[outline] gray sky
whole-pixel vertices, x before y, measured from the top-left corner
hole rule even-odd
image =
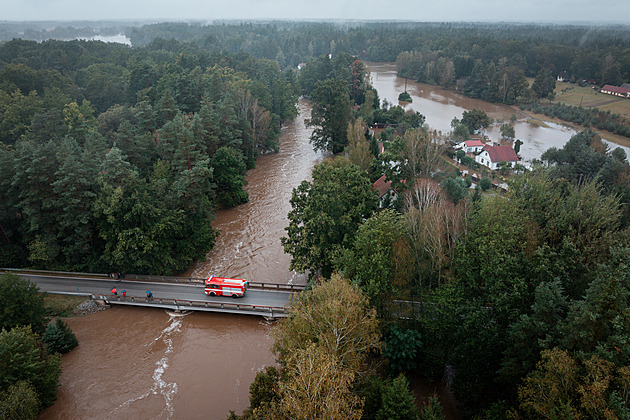
[[[508,21],[531,22],[613,22],[630,24],[630,0],[518,0],[395,0],[391,1],[359,0],[113,0],[98,2],[91,0],[0,0],[0,20],[98,20],[121,19],[207,20],[222,19],[345,19],[354,20],[359,19],[382,20],[389,19],[423,21]]]

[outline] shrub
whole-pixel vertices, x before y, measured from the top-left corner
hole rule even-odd
[[[0,392],[0,419],[15,420],[34,419],[40,411],[40,402],[37,395],[37,392],[31,383],[27,381],[20,381],[8,387],[6,391]]]
[[[385,348],[383,352],[384,356],[390,361],[390,369],[396,374],[402,371],[410,371],[416,367],[416,358],[418,350],[422,346],[421,335],[418,331],[410,329],[404,330],[400,330],[395,324],[391,329],[385,341]]]
[[[62,319],[57,319],[56,322],[48,325],[42,339],[49,352],[64,354],[75,348],[78,344],[78,342],[75,335],[66,323]]]
[[[4,391],[21,381],[28,381],[35,389],[43,406],[50,406],[54,402],[60,371],[61,356],[57,354],[50,355],[42,344],[38,335],[31,330],[30,326],[24,327],[15,327],[8,331],[3,329],[0,333],[0,390]]]

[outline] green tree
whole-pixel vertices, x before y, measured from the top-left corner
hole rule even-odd
[[[607,55],[602,62],[601,67],[601,80],[602,84],[610,84],[616,86],[622,83],[624,79],[621,73],[621,64],[611,55]]]
[[[267,366],[264,371],[257,373],[255,379],[250,385],[249,389],[250,395],[250,405],[249,409],[255,411],[265,404],[269,404],[277,402],[279,400],[278,385],[281,375],[280,370],[274,366]]]
[[[246,166],[240,151],[230,147],[223,147],[217,150],[210,165],[214,168],[213,172],[214,176],[213,179],[217,186],[216,190],[217,202],[226,207],[232,207],[244,203],[248,201],[248,193],[243,189],[245,182]]]
[[[9,329],[20,326],[25,326],[30,325],[34,331],[43,333],[47,322],[44,296],[40,294],[37,285],[28,280],[19,278],[17,275],[7,273],[0,276],[0,306],[2,309],[0,312],[0,328],[5,329]]]
[[[329,79],[318,82],[312,96],[313,104],[311,112],[311,118],[306,120],[307,126],[314,128],[311,138],[314,150],[330,151],[333,153],[339,153],[345,148],[348,142],[347,135],[347,128],[351,118],[351,104],[348,92],[348,85],[344,80],[338,79]]]
[[[348,123],[348,144],[349,158],[351,162],[360,167],[360,169],[365,171],[369,168],[374,156],[370,150],[365,134],[367,130],[365,123],[362,118],[358,118],[354,123]]]
[[[29,258],[36,267],[44,267],[53,265],[59,253],[59,248],[57,242],[57,227],[56,214],[60,209],[56,207],[57,197],[52,186],[59,166],[57,159],[58,146],[51,140],[42,145],[24,141],[17,144],[14,163],[15,173],[11,183],[19,200],[17,204],[27,222],[22,225],[24,241],[33,251]]]
[[[468,190],[463,180],[459,178],[452,178],[452,177],[444,180],[441,184],[442,189],[447,195],[450,200],[455,204],[466,198],[468,194]]]
[[[358,229],[353,246],[339,255],[335,255],[337,268],[356,283],[366,295],[377,309],[380,315],[384,315],[385,303],[398,295],[394,281],[397,269],[395,262],[395,255],[394,244],[403,238],[403,225],[400,214],[390,209],[387,209],[375,214],[363,223]]]
[[[75,348],[78,344],[76,337],[70,328],[62,319],[58,318],[55,322],[48,325],[44,334],[42,337],[42,341],[46,346],[50,353],[58,353],[63,354],[69,352]]]
[[[498,373],[510,383],[516,383],[534,369],[539,360],[541,351],[552,348],[558,344],[561,336],[561,332],[558,326],[566,318],[568,300],[565,294],[560,279],[541,284],[535,290],[535,300],[531,308],[531,314],[523,314],[518,321],[509,326],[508,343],[502,362],[502,368]]]
[[[416,368],[418,351],[422,344],[421,335],[417,330],[410,329],[402,330],[394,324],[385,338],[385,347],[382,354],[388,359],[391,371],[395,373],[407,372],[411,371]]]
[[[563,332],[562,339],[563,348],[588,354],[594,350],[596,354],[620,365],[627,364],[630,352],[626,345],[619,346],[620,343],[630,343],[630,303],[630,267],[628,263],[630,256],[630,248],[615,248],[609,262],[598,267],[597,276],[590,284],[583,300],[572,301],[566,321],[561,327]]]
[[[41,404],[38,397],[37,392],[34,388],[28,381],[23,380],[9,386],[6,390],[0,392],[0,418],[8,420],[26,420],[35,419],[40,410]]]
[[[442,407],[438,398],[437,394],[433,394],[429,396],[427,403],[426,403],[421,410],[420,415],[420,420],[444,420],[446,419],[443,413]]]
[[[452,134],[455,139],[462,141],[467,140],[470,136],[470,131],[467,125],[463,123],[458,119],[455,116],[451,121],[450,125],[453,130]]]
[[[520,151],[520,148],[523,143],[520,139],[517,139],[514,144],[514,149],[517,155]]]
[[[390,382],[385,385],[382,396],[382,407],[378,412],[376,418],[379,420],[416,420],[420,418],[414,395],[409,389],[409,381],[402,373]]]
[[[94,245],[97,235],[92,206],[96,196],[96,187],[100,160],[105,156],[99,151],[91,152],[87,147],[82,151],[75,140],[71,138],[65,138],[59,146],[57,159],[61,163],[55,176],[56,180],[52,183],[53,191],[57,197],[56,207],[60,210],[56,212],[58,242],[61,247],[61,251],[70,267],[84,269],[89,268],[88,263],[93,259]]]
[[[479,183],[480,186],[483,191],[488,191],[492,186],[492,182],[490,178],[485,177],[481,179]]]
[[[7,144],[15,144],[20,138],[20,137],[28,132],[33,118],[37,113],[41,113],[43,110],[42,100],[36,92],[32,90],[28,95],[23,95],[19,89],[10,94],[0,89],[0,142]]]
[[[470,133],[474,133],[487,128],[490,124],[490,119],[486,113],[482,110],[476,109],[471,110],[463,112],[461,122],[463,124],[467,127]]]
[[[369,217],[376,209],[378,197],[365,173],[345,159],[336,159],[337,162],[319,164],[313,169],[312,182],[304,181],[293,191],[291,202],[292,210],[288,213],[289,226],[285,228],[288,236],[281,238],[284,250],[292,256],[290,268],[302,272],[306,270],[311,271],[311,276],[319,272],[325,277],[331,276],[333,256],[342,248],[351,248],[356,232],[361,222]]]
[[[556,84],[556,79],[548,68],[544,67],[538,72],[531,87],[531,88],[538,98],[544,98],[552,94],[555,88]]]
[[[57,354],[49,355],[39,339],[38,335],[31,330],[30,326],[16,327],[8,331],[4,329],[0,332],[0,392],[7,391],[9,387],[23,380],[30,382],[38,393],[41,402],[44,407],[50,406],[54,401],[60,370],[61,356]]]
[[[515,136],[515,131],[513,126],[509,124],[502,124],[500,128],[500,132],[503,139],[509,140],[513,140]]]

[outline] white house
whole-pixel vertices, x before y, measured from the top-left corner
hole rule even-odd
[[[482,150],[485,144],[480,140],[476,139],[470,139],[465,141],[458,144],[457,148],[463,150],[467,153],[476,153]]]
[[[498,169],[501,162],[507,162],[509,167],[513,167],[520,160],[512,147],[508,146],[492,146],[486,145],[479,154],[475,157],[475,161],[494,170]]]

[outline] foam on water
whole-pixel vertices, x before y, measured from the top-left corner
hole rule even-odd
[[[153,383],[149,389],[141,395],[130,399],[126,401],[117,407],[108,414],[107,418],[118,418],[128,408],[134,403],[144,399],[151,395],[162,395],[164,399],[165,405],[157,418],[162,418],[163,414],[168,419],[172,418],[174,413],[173,400],[178,391],[177,383],[173,382],[171,383],[167,382],[163,379],[163,375],[169,366],[169,356],[173,351],[173,342],[172,335],[180,331],[182,323],[181,317],[177,316],[170,316],[169,323],[151,343],[151,345],[161,341],[166,345],[163,356],[155,364],[155,368],[152,374]]]

